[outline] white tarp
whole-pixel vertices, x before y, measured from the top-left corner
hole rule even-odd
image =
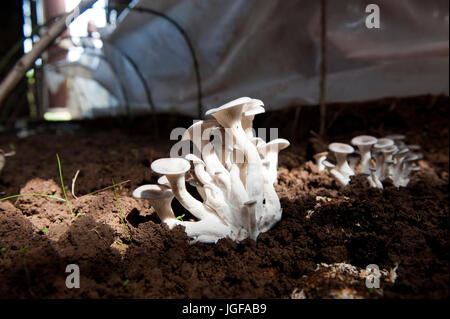
[[[204,111],[241,96],[249,96],[263,100],[269,109],[280,108],[295,104],[319,104],[320,46],[320,1],[312,0],[140,0],[133,3],[135,7],[154,9],[164,13],[178,22],[189,36],[197,55],[202,81]],[[376,0],[380,10],[380,29],[369,29],[365,26],[367,1],[352,0],[344,1],[327,0],[327,102],[347,102],[368,100],[394,96],[399,97],[426,94],[449,94],[448,64],[449,60],[449,13],[447,0],[399,0]],[[177,29],[166,20],[156,15],[127,10],[120,18],[117,28],[107,37],[103,52],[125,87],[128,102],[133,109],[149,110],[143,79],[151,91],[151,96],[157,111],[175,111],[193,116],[197,116],[197,89],[192,58],[185,40]],[[99,67],[93,77],[106,79]],[[117,91],[112,93],[121,100],[123,94]],[[141,74],[131,67],[130,58]],[[117,79],[112,77],[111,82],[117,83]]]

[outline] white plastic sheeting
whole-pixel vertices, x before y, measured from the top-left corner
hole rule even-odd
[[[296,104],[319,104],[320,46],[320,1],[306,0],[275,0],[271,1],[241,0],[142,0],[133,3],[135,7],[154,9],[164,13],[179,23],[189,36],[197,55],[202,82],[204,111],[241,96],[249,96],[263,100],[269,110]],[[380,7],[380,29],[368,29],[365,24],[367,0],[333,1],[327,2],[327,77],[326,102],[353,102],[394,96],[399,97],[426,94],[449,94],[448,64],[449,60],[449,13],[447,0],[402,0],[396,1],[380,0],[372,1]],[[185,40],[177,29],[166,20],[156,15],[128,10],[120,18],[117,28],[106,39],[103,52],[120,80],[98,67],[92,78],[101,79],[121,103],[127,103],[135,110],[149,110],[147,86],[157,111],[175,111],[193,116],[197,116],[197,89],[192,57]],[[126,102],[117,84],[118,79],[126,91]]]

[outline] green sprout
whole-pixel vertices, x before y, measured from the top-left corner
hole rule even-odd
[[[325,167],[323,171],[327,173],[328,173],[328,169],[326,168]]]
[[[119,200],[117,192],[115,182],[114,184],[114,180],[112,180],[113,188],[117,204],[119,210],[119,214],[121,221],[123,225],[124,230],[128,237],[130,242],[132,241],[132,238],[129,231],[128,227],[125,222]]]
[[[80,217],[86,215],[86,213],[84,212],[79,212],[75,215],[78,217]]]
[[[27,252],[27,248],[23,247],[24,248],[20,248],[19,251],[19,252],[24,253],[25,253]]]
[[[128,279],[127,279],[123,282],[122,286],[124,287],[128,285],[126,284],[128,284],[130,280]]]
[[[376,292],[375,291],[375,289],[376,288],[373,287],[369,288],[369,292],[372,293]]]
[[[5,252],[6,250],[5,246],[4,248],[3,246],[1,249],[0,247],[0,252]]]
[[[43,233],[46,233],[49,229],[50,228],[46,227],[40,231]]]
[[[75,215],[72,209],[71,203],[70,202],[67,196],[67,195],[64,184],[62,174],[60,159],[57,153],[56,155],[57,159],[58,167],[61,183],[62,188],[65,199],[68,207],[73,217],[75,217]]]
[[[9,143],[9,148],[13,151],[17,150],[16,149],[16,147],[14,143]]]
[[[183,219],[185,216],[185,214],[183,214],[181,215],[176,217],[176,219],[179,219],[177,220],[183,221]]]

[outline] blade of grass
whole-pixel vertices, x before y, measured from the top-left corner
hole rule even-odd
[[[99,190],[94,191],[90,193],[80,196],[79,198],[86,196],[95,194],[101,192],[102,192],[109,189],[115,187],[112,185],[107,187],[106,187]],[[121,182],[115,185],[116,186],[118,186],[129,182],[132,180],[127,180],[122,182]]]
[[[130,242],[132,242],[132,240],[128,227],[125,222],[119,200],[117,192],[115,182],[114,184],[114,180],[112,180],[112,184],[116,200],[119,211],[120,218],[124,228],[124,230],[128,237]]]
[[[53,198],[62,201],[66,202],[65,201],[67,200],[58,197],[55,195],[36,194],[19,194],[17,195],[13,195],[5,197],[0,199],[0,201],[9,200],[7,199],[15,198],[23,196],[35,196],[44,197]]]
[[[56,154],[58,166],[61,183],[62,188],[65,199],[68,207],[73,217],[75,217],[75,215],[72,209],[72,207],[70,202],[68,199],[64,184],[62,174],[60,159],[58,155],[59,154]]]

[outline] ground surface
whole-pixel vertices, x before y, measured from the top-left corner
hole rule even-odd
[[[379,136],[392,133],[407,134],[409,143],[424,145],[424,158],[420,163],[422,170],[414,176],[407,188],[397,189],[387,182],[383,191],[370,189],[363,177],[355,177],[347,188],[341,188],[325,173],[319,173],[311,161],[312,145],[305,138],[297,137],[295,145],[282,153],[280,160],[278,193],[283,207],[283,218],[274,228],[260,236],[257,242],[246,240],[238,244],[225,239],[215,245],[201,244],[190,245],[182,227],[170,231],[162,224],[147,203],[131,198],[132,190],[142,184],[155,182],[158,176],[151,173],[149,165],[152,159],[167,156],[171,145],[166,131],[160,131],[160,139],[147,135],[151,128],[151,120],[134,125],[132,130],[119,127],[116,122],[96,123],[87,128],[74,125],[35,127],[33,135],[20,139],[14,134],[0,135],[0,148],[7,150],[14,147],[17,155],[8,158],[0,177],[0,196],[37,193],[63,197],[55,154],[60,156],[64,180],[75,218],[65,203],[54,198],[24,196],[0,202],[0,298],[105,298],[112,297],[135,298],[356,298],[444,298],[449,296],[448,99],[424,97],[399,101],[389,100],[358,107],[336,106],[330,109],[335,116],[329,129],[329,141],[349,141],[352,136],[363,133]],[[377,264],[383,273],[380,289],[367,289],[361,273],[368,264]],[[69,290],[65,287],[66,266],[73,263],[80,266],[82,288]],[[290,127],[291,116],[280,112],[269,115],[258,124],[263,127],[269,119],[283,127]],[[117,184],[121,212],[111,188],[92,194],[88,194],[112,185],[112,179]],[[190,126],[187,119],[165,121],[167,127]],[[72,180],[77,170],[81,170],[75,184],[75,199],[70,193]],[[282,129],[281,136],[290,138],[286,131]],[[302,109],[302,114],[306,119],[309,111]],[[175,212],[183,213],[179,206],[175,206]],[[121,221],[122,212],[126,228]]]

